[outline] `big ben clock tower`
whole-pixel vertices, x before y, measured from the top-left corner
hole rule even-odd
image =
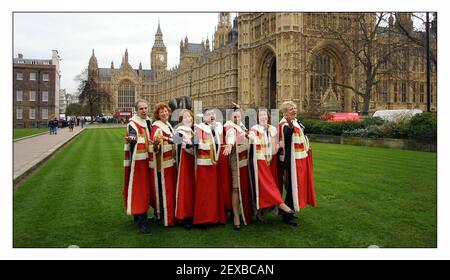
[[[158,27],[157,31],[155,35],[155,40],[151,53],[151,68],[155,74],[155,78],[158,79],[161,75],[167,68],[167,51],[163,41],[163,34],[162,34],[159,21],[158,22]]]

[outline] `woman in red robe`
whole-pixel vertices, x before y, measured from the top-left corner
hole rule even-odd
[[[283,201],[277,181],[277,166],[276,153],[278,149],[276,140],[277,134],[277,129],[273,126],[269,124],[269,117],[267,109],[260,109],[258,112],[258,119],[259,123],[251,128],[249,136],[253,145],[252,150],[252,167],[255,189],[255,195],[256,209],[258,210],[257,217],[259,221],[265,223],[264,215],[267,209],[277,206],[285,213],[293,213],[293,210],[286,205]]]
[[[181,143],[177,144],[177,161],[178,171],[176,193],[175,216],[176,220],[183,223],[186,229],[190,229],[192,224],[192,220],[194,212],[194,200],[195,178],[195,159],[193,141],[194,132],[192,127],[194,118],[192,111],[185,109],[181,111],[179,120],[180,124],[175,130],[178,135],[181,139]]]
[[[196,174],[196,183],[194,205],[194,210],[193,225],[226,224],[226,216],[222,192],[221,182],[220,184],[221,176],[218,165],[221,141],[223,130],[223,126],[219,123],[215,121],[216,118],[214,110],[205,110],[203,117],[204,122],[196,125],[195,132],[197,150],[196,165],[197,165]]]
[[[169,119],[171,112],[170,108],[165,103],[161,102],[155,105],[154,116],[155,121],[152,127],[151,138],[154,142],[153,149],[152,165],[153,173],[153,179],[155,183],[155,187],[153,193],[155,195],[154,206],[157,211],[157,216],[162,224],[165,226],[171,226],[175,225],[175,197],[177,177],[177,170],[175,160],[175,146],[173,143],[174,130],[169,122]]]
[[[233,221],[234,225],[234,229],[240,229],[240,219],[239,210],[241,213],[243,222],[246,226],[250,221],[253,212],[252,199],[249,180],[248,163],[248,147],[247,130],[241,120],[241,112],[238,105],[235,105],[232,109],[231,120],[227,121],[224,126],[226,134],[226,141],[227,147],[225,148],[224,155],[229,155],[229,162],[231,173],[232,182],[231,195],[232,208],[234,217]]]
[[[285,174],[286,204],[297,212],[309,205],[315,207],[316,203],[312,164],[312,151],[308,139],[303,132],[303,126],[298,123],[296,118],[297,110],[296,104],[290,100],[282,104],[283,118],[279,123],[280,145],[280,158]],[[292,219],[296,218],[292,215],[285,215],[283,218],[285,222],[294,226],[298,224]]]

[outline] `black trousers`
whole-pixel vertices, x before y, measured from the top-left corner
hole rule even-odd
[[[284,171],[285,175],[285,185],[284,183],[286,194],[285,199],[285,203],[289,208],[294,209],[292,193],[292,192],[291,171],[290,166],[286,166]]]

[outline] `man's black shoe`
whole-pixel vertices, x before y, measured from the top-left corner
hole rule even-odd
[[[187,222],[184,226],[184,227],[186,230],[190,230],[192,227],[192,225],[188,223]]]
[[[150,232],[149,228],[148,223],[143,223],[139,224],[139,231],[144,234],[149,234]]]
[[[297,227],[298,226],[300,225],[293,219],[290,220],[284,220],[285,223],[289,225]]]

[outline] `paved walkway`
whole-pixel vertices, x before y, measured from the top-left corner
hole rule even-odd
[[[13,173],[14,179],[14,185],[29,174],[33,170],[41,164],[66,143],[82,131],[81,126],[75,127],[74,128],[73,132],[70,132],[68,127],[60,129],[58,129],[58,134],[54,135],[45,134],[21,140],[14,142],[14,169]]]

